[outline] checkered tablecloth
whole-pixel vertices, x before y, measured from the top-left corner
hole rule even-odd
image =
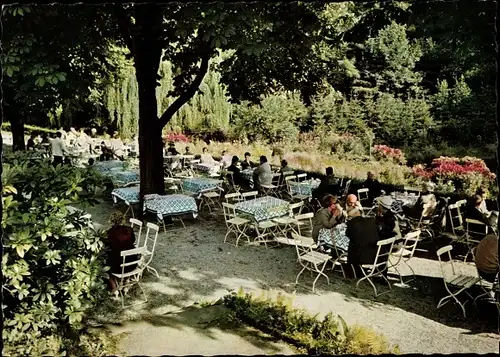
[[[192,213],[195,218],[197,216],[198,210],[196,202],[194,198],[189,196],[177,194],[170,195],[158,196],[144,202],[144,211],[149,211],[157,214],[159,220],[163,220],[163,217],[172,215],[176,215],[186,213]]]
[[[198,193],[208,190],[213,189],[220,187],[223,181],[206,178],[190,178],[183,181],[183,190],[191,192]]]
[[[240,212],[253,216],[254,220],[258,222],[266,221],[275,218],[282,217],[289,214],[289,209],[290,205],[289,202],[273,197],[267,196],[259,198],[238,203],[235,205],[235,209]]]
[[[203,172],[210,173],[214,172],[215,173],[219,171],[221,167],[217,166],[213,166],[205,164],[197,164],[193,167],[196,169]]]
[[[133,171],[110,171],[110,176],[113,176],[115,180],[123,184],[127,184],[132,182],[136,182],[140,180],[140,177],[138,173]]]
[[[115,203],[117,203],[117,199],[120,199],[124,201],[127,201],[132,204],[139,203],[140,201],[140,194],[139,187],[137,186],[136,187],[118,188],[113,190],[112,193],[112,197]]]
[[[312,196],[312,194],[313,190],[317,188],[320,184],[321,183],[315,180],[306,180],[308,181],[298,182],[291,181],[289,182],[290,186],[291,194],[310,196]]]
[[[339,249],[345,252],[349,251],[348,250],[349,244],[349,239],[346,234],[347,225],[344,223],[338,225],[332,229],[320,229],[318,240],[321,245],[332,248],[334,245]]]
[[[418,199],[418,196],[402,195],[397,195],[396,197],[388,196],[383,196],[385,197],[389,197],[392,201],[391,206],[391,210],[396,213],[403,213],[403,206],[414,206]]]
[[[253,173],[255,169],[249,168],[248,169],[242,170],[241,173],[242,177],[247,180],[251,182],[253,181]]]
[[[122,168],[123,170],[124,164],[125,163],[119,160],[110,160],[112,161],[107,161],[95,162],[94,165],[95,168],[102,173],[107,173],[111,171],[111,169],[116,168]]]

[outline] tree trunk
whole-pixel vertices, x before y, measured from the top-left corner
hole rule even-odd
[[[13,143],[12,150],[15,151],[20,151],[25,150],[24,127],[24,119],[20,116],[14,117],[10,116],[9,120],[11,124],[11,130]]]
[[[139,140],[140,162],[140,193],[141,199],[147,194],[164,194],[163,161],[163,147],[161,135],[161,127],[157,111],[156,82],[162,51],[160,40],[163,17],[162,12],[155,4],[136,5],[136,20],[137,32],[133,39],[133,49],[138,87],[139,107]]]

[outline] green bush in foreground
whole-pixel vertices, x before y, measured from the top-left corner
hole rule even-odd
[[[253,296],[240,290],[238,293],[234,293],[223,298],[222,304],[232,310],[235,318],[243,322],[295,345],[304,353],[333,355],[340,354],[372,354],[399,353],[399,346],[391,346],[384,337],[367,328],[360,326],[348,327],[343,319],[330,313],[322,321],[303,310],[291,308],[291,301],[279,295],[275,302],[269,298]]]
[[[66,166],[54,168],[45,160],[36,161],[18,154],[6,159],[4,166],[2,201],[3,205],[2,225],[4,242],[4,254],[2,259],[4,327],[2,334],[4,345],[3,355],[28,355],[103,355],[114,352],[104,350],[110,346],[107,336],[90,334],[84,330],[87,312],[98,304],[107,292],[103,277],[106,270],[102,236],[93,229],[91,222],[77,213],[69,214],[67,204],[92,200],[92,189],[101,180],[90,171],[81,171],[76,168]]]

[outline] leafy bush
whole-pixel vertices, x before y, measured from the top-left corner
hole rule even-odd
[[[321,140],[321,144],[320,148],[325,151],[340,155],[348,154],[349,155],[356,155],[361,156],[365,154],[365,148],[363,143],[361,139],[353,134],[345,133],[340,135],[330,131],[324,131],[320,136]]]
[[[406,164],[406,160],[403,152],[399,149],[392,148],[386,145],[375,145],[373,149],[373,155],[377,160],[394,162],[394,163],[402,165]]]
[[[390,346],[385,338],[364,327],[356,326],[349,328],[343,319],[339,316],[335,316],[331,313],[327,314],[323,320],[319,320],[305,311],[292,308],[291,300],[279,295],[275,302],[269,298],[252,296],[241,291],[224,297],[222,303],[233,311],[235,318],[252,326],[274,335],[296,345],[302,352],[315,355],[320,354],[332,355],[341,354],[368,354],[399,353],[398,346]]]
[[[91,222],[78,213],[68,214],[67,205],[72,202],[92,203],[94,189],[102,178],[92,170],[81,171],[76,168],[65,166],[55,168],[46,160],[33,161],[18,154],[5,159],[3,181],[3,213],[2,224],[4,240],[4,253],[2,261],[4,297],[4,321],[3,338],[6,350],[15,355],[60,355],[66,351],[89,351],[84,340],[85,333],[80,333],[84,325],[85,314],[97,304],[106,291],[103,276],[106,270],[102,236],[93,229]]]

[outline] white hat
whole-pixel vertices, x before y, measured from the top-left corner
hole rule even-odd
[[[378,200],[377,200],[379,205],[389,210],[393,209],[392,208],[391,206],[393,202],[393,200],[391,197],[387,196],[383,196],[383,197],[378,198]]]

